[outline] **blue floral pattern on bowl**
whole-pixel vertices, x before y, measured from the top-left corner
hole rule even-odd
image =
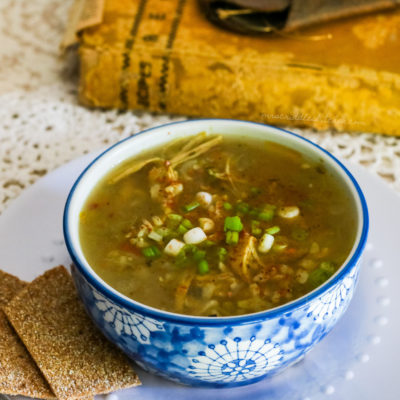
[[[86,280],[77,268],[73,267],[73,277],[86,308],[96,324],[111,341],[115,343],[144,369],[182,384],[201,386],[234,386],[246,384],[277,373],[300,359],[319,341],[328,333],[347,308],[352,296],[357,281],[359,262],[349,272],[328,291],[290,312],[271,318],[251,323],[223,324],[211,326],[198,324],[194,325],[153,318],[145,313],[140,313],[118,304],[104,295]]]
[[[279,343],[272,343],[270,339],[262,341],[253,336],[249,340],[243,341],[239,336],[232,339],[223,339],[217,344],[209,344],[204,351],[200,351],[198,357],[193,358],[188,372],[192,377],[209,381],[228,382],[239,382],[254,378],[264,374],[281,363],[282,357]]]
[[[108,301],[107,298],[102,295],[97,291],[93,291],[93,295],[96,308],[103,313],[104,322],[108,322],[114,329],[117,335],[128,335],[135,339],[140,343],[149,343],[150,333],[159,330],[164,330],[162,324],[151,318],[146,318],[139,314],[135,313],[128,313],[122,308]]]

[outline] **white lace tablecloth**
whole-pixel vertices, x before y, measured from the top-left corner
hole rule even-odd
[[[67,63],[60,56],[58,48],[72,0],[1,0],[0,5],[0,212],[27,187],[48,172],[72,159],[106,146],[148,127],[184,118],[133,112],[120,113],[116,111],[93,111],[79,106],[77,102],[77,78],[66,67]],[[333,154],[360,164],[387,181],[395,189],[400,193],[400,138],[390,137],[364,133],[354,134],[328,132],[315,132],[308,130],[295,130],[300,134],[320,144]]]

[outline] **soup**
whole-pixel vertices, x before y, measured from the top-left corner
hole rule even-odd
[[[310,159],[296,151],[272,142],[207,135],[203,133],[188,139],[178,141],[125,162],[105,176],[90,194],[80,214],[80,239],[85,257],[97,274],[119,292],[141,303],[163,310],[190,315],[207,316],[230,316],[252,313],[272,308],[299,298],[319,286],[333,275],[349,255],[356,235],[355,207],[349,192],[335,175],[322,162]]]

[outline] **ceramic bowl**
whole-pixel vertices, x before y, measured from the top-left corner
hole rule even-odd
[[[329,153],[311,142],[295,134],[266,125],[242,121],[205,119],[174,123],[150,129],[127,139],[111,147],[94,160],[82,173],[75,183],[69,195],[64,212],[64,235],[67,246],[74,263],[72,270],[75,283],[87,311],[104,335],[119,347],[143,369],[177,382],[188,385],[219,387],[248,384],[277,373],[298,361],[330,331],[348,307],[358,279],[360,258],[366,241],[368,228],[368,213],[365,199],[357,182],[345,167]],[[322,159],[326,165],[348,188],[357,211],[357,234],[351,253],[341,267],[327,282],[301,298],[270,310],[247,315],[228,317],[201,317],[182,315],[158,310],[129,299],[105,283],[93,270],[84,257],[79,240],[79,214],[90,192],[103,176],[120,163],[148,149],[165,144],[172,140],[197,134],[202,131],[218,134],[263,139],[279,143],[295,149],[316,159]]]

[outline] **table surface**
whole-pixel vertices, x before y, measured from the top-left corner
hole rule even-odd
[[[140,112],[126,112],[90,110],[81,107],[77,102],[77,77],[73,60],[60,57],[59,46],[72,0],[2,0],[0,7],[0,213],[26,188],[42,176],[59,166],[82,155],[102,148],[148,127],[186,118]],[[365,166],[371,172],[380,176],[397,191],[400,192],[400,138],[364,133],[355,134],[301,130],[295,129],[296,132],[316,142],[337,156]]]

